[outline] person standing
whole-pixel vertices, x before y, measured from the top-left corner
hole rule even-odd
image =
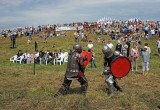
[[[160,37],[159,40],[157,42],[158,52],[159,57],[160,55]]]
[[[132,66],[132,71],[134,71],[134,67],[137,72],[137,67],[138,67],[137,63],[139,56],[139,51],[136,44],[133,44],[133,48],[132,46],[130,54]]]
[[[151,59],[151,50],[149,46],[148,47],[148,43],[146,43],[143,45],[147,47],[147,51],[149,52],[149,56]],[[149,61],[149,65],[150,67],[150,63]]]
[[[89,40],[89,42],[87,46],[89,51],[90,49],[92,52],[93,47],[93,44],[91,40]]]
[[[14,32],[12,32],[10,37],[11,41],[11,48],[16,48],[16,40],[17,34],[15,30]]]
[[[121,54],[122,50],[122,45],[120,40],[119,39],[116,45],[115,51],[119,51]]]
[[[144,29],[145,39],[148,40],[149,34],[148,30],[149,32],[149,29],[147,25],[146,25]]]
[[[158,29],[158,35],[160,39],[160,26]]]
[[[114,49],[114,45],[112,44],[110,39],[108,39],[107,46],[113,50]]]
[[[95,63],[95,57],[94,59],[95,55],[95,52],[94,54],[93,50],[90,49],[87,51],[92,53],[92,57],[90,61],[91,66],[89,67],[94,68],[92,67],[97,68],[96,64]]]
[[[148,51],[147,50],[147,46],[144,46],[144,49],[142,51],[142,75],[146,74],[145,73],[145,70],[147,74],[149,70],[149,68],[150,56]]]
[[[35,41],[34,45],[35,47],[35,52],[38,52],[38,44],[36,40]]]
[[[32,31],[29,31],[28,35],[29,33],[29,40],[32,40],[32,33],[33,35]]]
[[[127,45],[125,40],[124,39],[122,46],[122,55],[126,56],[127,57],[128,57],[128,53],[127,55],[128,51],[127,53],[128,49],[128,45]]]
[[[153,28],[152,27],[150,31],[151,37],[152,38],[153,38],[155,34],[155,29]]]
[[[127,57],[129,57],[130,49],[130,44],[131,46],[130,41],[127,40],[126,43],[128,45],[127,52]]]

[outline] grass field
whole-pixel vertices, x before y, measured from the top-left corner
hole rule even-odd
[[[101,75],[103,70],[103,56],[101,50],[103,43],[94,43],[94,51],[96,54],[95,58],[98,68],[92,68],[87,67],[85,73],[89,83],[88,91],[85,97],[79,93],[80,88],[80,84],[76,81],[72,81],[70,93],[65,96],[54,98],[53,96],[57,91],[62,84],[66,67],[66,64],[62,65],[52,65],[50,64],[46,65],[42,65],[36,64],[36,75],[33,74],[33,64],[27,64],[29,65],[21,64],[14,64],[9,61],[9,58],[17,53],[20,48],[24,53],[26,50],[30,53],[34,53],[34,43],[27,44],[28,37],[18,38],[17,41],[17,49],[10,49],[10,39],[1,37],[0,40],[0,110],[159,110],[160,108],[160,56],[157,55],[156,39],[151,39],[146,41],[142,38],[143,43],[148,42],[150,47],[152,51],[151,56],[151,69],[149,73],[145,75],[141,75],[141,59],[139,59],[138,66],[138,72],[130,73],[125,77],[118,80],[119,84],[124,88],[124,92],[118,92],[111,98],[109,98],[105,90],[107,86],[105,82],[105,77]],[[66,51],[69,51],[74,43],[73,31],[71,32],[65,37],[47,38],[47,44],[42,43],[43,39],[40,39],[34,36],[33,40],[38,40],[39,50],[48,50],[55,51],[52,47],[52,42],[56,43],[56,50],[63,49]],[[81,42],[79,43],[83,45],[84,49],[87,49],[87,43]],[[93,39],[98,36],[89,34],[89,39]],[[108,39],[108,36],[102,36],[103,38]],[[115,44],[115,40],[111,42]]]

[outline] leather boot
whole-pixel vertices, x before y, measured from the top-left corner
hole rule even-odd
[[[54,96],[54,97],[61,96],[67,94],[69,88],[63,85],[62,85],[60,89],[58,91]]]
[[[86,84],[81,85],[81,93],[84,94],[87,92],[88,84],[89,83],[84,83]]]

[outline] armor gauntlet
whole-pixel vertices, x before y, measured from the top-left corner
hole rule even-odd
[[[108,71],[108,70],[105,69],[103,72],[103,75],[107,75]]]
[[[120,56],[120,52],[119,51],[115,51],[114,54],[116,56]]]
[[[103,70],[103,75],[107,75],[110,74],[110,68],[109,67],[105,67],[104,72]]]
[[[103,75],[107,75],[111,74],[110,70],[104,70],[103,73]]]

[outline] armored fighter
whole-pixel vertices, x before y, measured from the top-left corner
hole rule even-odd
[[[73,51],[70,52],[68,59],[67,68],[65,74],[64,80],[62,85],[58,91],[55,95],[56,96],[63,95],[67,94],[67,93],[72,82],[72,80],[76,80],[75,79],[79,81],[81,86],[81,93],[86,93],[88,85],[88,82],[86,78],[84,73],[85,71],[85,67],[84,62],[88,61],[86,62],[88,63],[91,58],[91,53],[88,58],[87,54],[86,56],[81,53],[83,53],[82,50],[82,46],[79,44],[75,44],[73,47]]]
[[[116,78],[121,78],[128,74],[130,70],[131,65],[130,62],[127,57],[122,56],[119,51],[114,51],[108,46],[103,46],[102,51],[104,55],[104,69],[103,73],[106,77],[106,80],[105,80],[108,86],[108,94],[110,97],[114,95],[115,90],[118,91],[122,91],[122,87],[119,86],[117,81]]]

